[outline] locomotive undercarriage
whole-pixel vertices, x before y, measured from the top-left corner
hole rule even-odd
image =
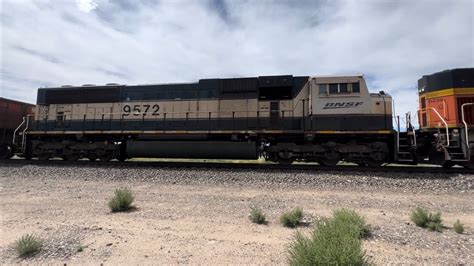
[[[416,156],[415,161],[418,163],[425,163],[439,165],[443,166],[445,168],[450,168],[456,165],[462,166],[470,169],[474,169],[474,143],[470,142],[467,150],[464,131],[461,129],[449,129],[450,134],[448,137],[450,141],[450,145],[446,147],[446,134],[439,130],[425,131],[417,131],[417,141]]]
[[[329,166],[336,165],[339,161],[352,162],[361,165],[379,166],[392,160],[390,150],[389,137],[367,138],[369,137],[359,138],[352,136],[341,136],[335,135],[319,137],[315,136],[308,137],[303,134],[289,135],[278,135],[266,134],[258,135],[236,134],[219,134],[215,135],[152,136],[134,135],[125,137],[120,135],[80,136],[71,137],[57,136],[30,136],[23,157],[30,159],[34,157],[40,160],[48,160],[52,158],[61,158],[68,161],[75,161],[85,158],[90,160],[109,161],[115,159],[122,161],[128,158],[127,149],[127,141],[130,145],[135,141],[154,143],[173,140],[179,148],[179,143],[188,144],[192,142],[209,143],[209,149],[219,149],[215,143],[230,143],[246,145],[250,143],[255,143],[255,158],[262,157],[269,161],[285,165],[290,164],[295,161],[304,162],[316,162],[322,165]],[[229,152],[228,148],[225,152]]]
[[[377,141],[370,142],[361,138],[345,137],[338,136],[333,138],[327,137],[302,143],[288,142],[279,142],[265,146],[263,150],[263,155],[266,160],[277,162],[281,164],[290,164],[295,161],[302,162],[315,162],[325,166],[336,166],[340,161],[356,163],[361,166],[380,166],[391,161],[390,152],[390,145],[388,139],[382,137]]]
[[[116,142],[108,140],[94,139],[72,139],[50,138],[42,138],[31,140],[23,156],[28,159],[35,157],[39,160],[48,160],[52,158],[61,158],[68,161],[76,161],[83,158],[86,158],[92,161],[98,160],[101,161],[108,161],[115,159],[124,160],[123,153],[121,154],[121,150],[122,142]]]
[[[327,135],[323,137],[313,136],[309,137],[302,134],[290,135],[273,135],[269,134],[255,135],[238,134],[226,135],[221,134],[202,136],[191,135],[185,136],[151,136],[135,135],[124,137],[120,135],[85,136],[64,138],[64,136],[46,136],[37,137],[31,136],[23,156],[28,159],[34,157],[40,160],[48,160],[52,158],[60,158],[70,161],[74,161],[84,158],[91,160],[108,161],[115,159],[122,161],[130,157],[126,151],[127,142],[130,144],[138,140],[151,143],[177,139],[183,144],[199,141],[203,143],[209,142],[209,145],[232,143],[246,145],[250,143],[255,143],[255,158],[262,157],[269,161],[276,162],[280,164],[287,165],[296,161],[301,162],[315,162],[327,166],[333,166],[342,161],[356,163],[360,165],[379,166],[392,160],[390,149],[391,145],[387,136],[375,138],[347,136],[335,136]],[[175,150],[187,146],[177,144]],[[227,153],[223,157],[229,157]]]

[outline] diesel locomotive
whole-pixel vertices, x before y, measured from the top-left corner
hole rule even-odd
[[[20,156],[45,160],[55,157],[73,161],[85,158],[92,160],[108,161],[113,159],[124,160],[134,157],[181,158],[255,159],[259,157],[282,164],[290,164],[295,161],[314,162],[331,167],[341,161],[356,163],[360,165],[379,166],[386,163],[434,163],[449,167],[457,164],[472,168],[474,113],[474,68],[449,70],[422,77],[419,82],[420,109],[418,113],[420,128],[416,130],[411,123],[410,115],[405,116],[405,125],[400,126],[400,118],[394,116],[392,96],[384,92],[370,93],[363,75],[331,76],[294,76],[290,75],[237,78],[203,79],[193,83],[156,84],[144,85],[122,85],[118,84],[71,86],[38,89],[37,103],[34,116],[30,116],[17,128],[18,136],[16,145]]]

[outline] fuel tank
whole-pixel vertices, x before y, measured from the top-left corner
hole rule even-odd
[[[238,142],[216,141],[128,141],[126,145],[126,150],[129,157],[167,158],[191,158],[214,159],[258,159],[256,142]]]

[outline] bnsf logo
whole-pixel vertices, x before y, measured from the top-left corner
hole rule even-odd
[[[328,103],[322,108],[325,109],[332,109],[347,108],[351,108],[355,107],[360,106],[364,103],[362,102],[336,102],[334,103]]]

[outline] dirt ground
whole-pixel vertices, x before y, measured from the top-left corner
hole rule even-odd
[[[308,231],[310,227],[295,229],[284,228],[277,222],[281,213],[298,206],[303,208],[306,221],[310,222],[318,217],[329,216],[334,209],[344,207],[355,209],[366,218],[373,228],[373,236],[364,242],[364,249],[369,260],[376,264],[398,263],[409,264],[472,264],[474,251],[473,227],[474,223],[473,191],[453,192],[420,193],[387,189],[371,192],[354,189],[337,190],[299,187],[294,188],[234,186],[230,185],[180,184],[123,180],[101,180],[97,178],[49,178],[38,172],[36,177],[26,178],[5,174],[0,176],[1,185],[0,196],[1,218],[0,257],[3,264],[25,263],[82,264],[151,264],[287,264],[286,249],[296,230]],[[409,218],[410,212],[416,205],[422,205],[434,210],[442,210],[444,224],[450,227],[459,218],[466,226],[466,233],[461,236],[448,227],[442,234],[415,227]],[[35,234],[45,240],[44,251],[32,258],[22,259],[16,257],[13,248],[14,243],[18,238],[27,233]],[[125,213],[110,213],[106,203],[118,187],[130,187],[136,196],[135,210]],[[269,225],[256,225],[251,223],[248,218],[250,204],[260,206],[267,215]]]

